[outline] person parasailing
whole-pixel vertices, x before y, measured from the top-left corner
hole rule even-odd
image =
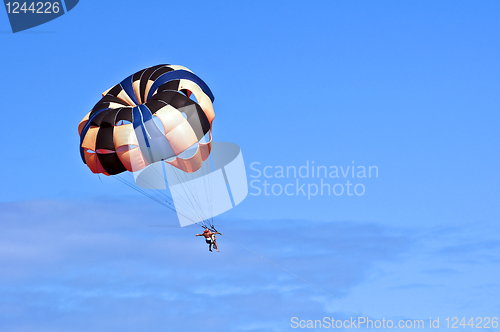
[[[216,234],[222,234],[218,232],[211,232],[207,227],[202,234],[196,234],[196,236],[204,236],[205,238],[205,240],[209,247],[209,251],[213,252],[212,251],[212,247],[215,248],[219,253],[218,246],[216,240]]]

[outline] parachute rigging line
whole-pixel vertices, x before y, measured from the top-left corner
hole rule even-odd
[[[179,212],[173,207],[169,205],[165,204],[165,202],[150,194],[144,190],[139,187],[133,185],[126,180],[122,178],[119,176],[115,176],[112,178],[114,178],[131,188],[145,196],[156,202],[161,205],[170,209],[175,212],[180,214],[184,217],[192,221],[203,228],[206,228],[206,226],[202,225],[198,222]]]

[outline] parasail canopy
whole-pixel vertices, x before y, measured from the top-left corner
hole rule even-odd
[[[138,71],[102,94],[103,96],[79,124],[81,158],[93,173],[101,173],[107,175],[114,175],[127,171],[133,172],[138,171],[158,161],[164,160],[172,166],[189,173],[197,171],[208,157],[211,149],[211,127],[215,115],[212,104],[214,97],[208,86],[197,76],[187,68],[175,65],[158,65]],[[180,155],[189,149],[193,151],[188,158]]]
[[[213,143],[211,133],[214,116],[213,104],[214,98],[208,86],[197,76],[185,67],[173,65],[158,65],[138,71],[103,93],[102,97],[80,123],[78,128],[80,136],[80,154],[83,161],[93,173],[110,175],[133,189],[176,212],[181,226],[197,223],[203,227],[209,227],[214,230],[213,217],[230,209],[241,202],[248,193],[244,163],[239,147],[232,143]],[[134,184],[121,176],[133,174]]]

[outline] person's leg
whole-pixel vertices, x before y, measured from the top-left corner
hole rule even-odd
[[[214,248],[218,251],[216,252],[221,252],[218,250],[218,246],[216,241],[214,241],[213,244]]]

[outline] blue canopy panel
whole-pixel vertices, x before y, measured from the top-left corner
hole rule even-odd
[[[158,127],[153,119],[153,116],[150,110],[144,105],[140,105],[133,108],[133,126],[139,145],[139,147],[145,160],[149,164],[166,159],[168,159],[176,156],[174,151],[167,139],[160,129]]]
[[[177,80],[184,79],[189,80],[197,84],[202,90],[210,99],[213,104],[214,100],[214,96],[209,88],[201,78],[190,72],[185,70],[174,70],[176,71],[171,71],[164,74],[157,78],[150,89],[147,98],[148,101],[155,91],[163,84],[169,81],[173,80]]]

